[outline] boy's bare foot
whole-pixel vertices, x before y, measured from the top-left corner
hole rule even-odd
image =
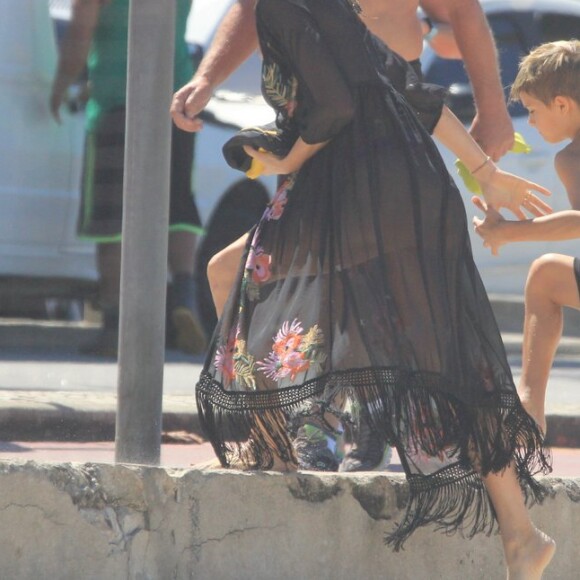
[[[507,580],[541,580],[543,572],[550,562],[555,552],[556,544],[554,540],[538,529],[534,528],[529,537],[522,542],[514,541],[504,546],[505,550],[508,571]]]
[[[541,431],[545,437],[546,431],[546,420],[543,405],[540,409],[524,391],[518,390],[518,392],[522,405],[528,414],[534,419]]]

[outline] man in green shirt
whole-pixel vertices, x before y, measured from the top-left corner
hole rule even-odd
[[[59,62],[53,85],[50,101],[51,110],[56,120],[69,87],[87,67],[89,96],[86,107],[86,126],[87,132],[81,208],[78,226],[79,236],[96,243],[99,277],[99,303],[103,314],[104,328],[99,340],[89,351],[93,354],[116,356],[118,334],[125,126],[129,0],[73,0],[71,20],[61,46]],[[175,346],[190,353],[202,352],[206,345],[205,335],[196,313],[193,272],[196,239],[201,230],[201,224],[191,189],[191,174],[194,150],[194,141],[191,134],[175,129],[172,134],[172,152],[168,262],[173,279],[169,294],[170,322],[173,326]],[[190,79],[194,70],[185,39],[185,31],[191,0],[177,0],[174,64],[174,88],[178,88]]]

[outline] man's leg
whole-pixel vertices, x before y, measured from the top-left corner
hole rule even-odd
[[[171,278],[167,299],[169,316],[168,323],[172,325],[173,333],[173,343],[178,349],[190,354],[199,354],[204,352],[207,346],[207,338],[199,316],[196,285],[194,277],[194,264],[197,235],[189,231],[175,231],[169,233],[168,248],[168,260]]]
[[[115,358],[118,350],[119,311],[121,253],[121,244],[116,242],[97,244],[97,267],[99,275],[99,288],[98,301],[102,316],[102,330],[94,342],[81,349],[84,354]]]
[[[167,305],[167,325],[169,344],[189,354],[203,354],[207,347],[207,336],[201,321],[197,291],[198,286],[194,276],[197,238],[201,231],[201,221],[192,190],[192,173],[195,155],[195,135],[172,127],[172,135],[168,254],[168,263],[171,276],[171,282],[168,288]]]
[[[545,408],[545,395],[550,371],[562,333],[563,323],[563,306],[580,308],[579,292],[573,257],[554,254],[547,254],[534,261],[529,271],[525,293],[525,315],[522,360],[522,373],[518,388],[518,392],[523,405],[530,415],[535,419],[542,430],[546,431]]]

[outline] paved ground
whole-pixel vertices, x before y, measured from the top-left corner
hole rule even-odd
[[[100,360],[57,349],[53,351],[40,351],[30,348],[13,350],[6,348],[0,351],[0,440],[22,440],[101,441],[114,439],[118,366],[114,360]],[[552,372],[547,395],[548,432],[552,445],[580,447],[580,359],[578,355],[566,354],[559,357]],[[194,397],[194,386],[201,369],[202,358],[187,357],[168,351],[164,372],[163,399],[164,429],[168,431],[188,430],[200,432]],[[510,362],[516,381],[521,370],[520,359],[515,350],[510,356]]]
[[[0,460],[85,461],[113,462],[114,458],[114,437],[118,365],[114,360],[105,360],[79,355],[79,346],[91,339],[96,329],[72,325],[63,326],[59,324],[0,320]],[[580,475],[580,338],[569,337],[563,340],[551,376],[547,397],[548,435],[550,444],[554,446],[555,475]],[[164,368],[163,423],[165,432],[200,433],[193,392],[203,359],[168,351]],[[162,465],[184,467],[214,457],[209,444],[163,444]],[[521,335],[504,331],[503,336],[516,382],[521,371]],[[517,327],[518,320],[510,322]],[[514,309],[506,307],[506,313]]]

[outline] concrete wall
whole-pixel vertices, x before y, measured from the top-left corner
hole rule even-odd
[[[38,464],[31,462],[16,464],[0,463],[0,579],[5,580],[115,579],[278,580],[435,579],[466,580],[505,578],[499,536],[479,537],[469,541],[457,536],[447,537],[430,529],[419,530],[411,539],[403,552],[394,554],[382,544],[383,535],[399,517],[407,494],[402,477],[368,474],[362,475],[245,473],[240,472],[184,470],[88,464]],[[580,524],[580,479],[549,479],[553,495],[531,511],[536,523],[559,542],[558,552],[544,579],[578,579],[580,552],[577,547],[577,529]]]

